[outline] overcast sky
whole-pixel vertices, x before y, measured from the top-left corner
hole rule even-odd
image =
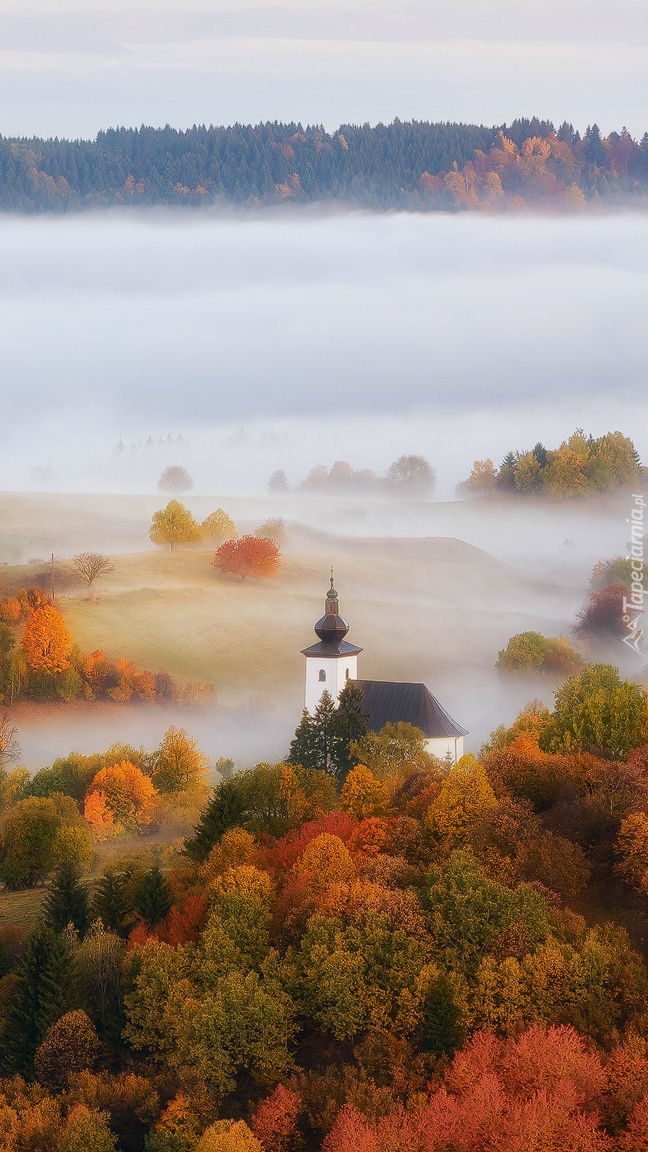
[[[2,134],[93,136],[99,128],[119,124],[184,125],[277,119],[326,124],[400,119],[460,120],[490,124],[535,114],[560,122],[566,118],[582,129],[596,119],[605,132],[626,125],[636,136],[648,128],[648,0],[428,0],[424,3],[348,0],[347,4],[306,0],[281,7],[264,0],[19,0],[2,0],[0,7],[0,130]]]

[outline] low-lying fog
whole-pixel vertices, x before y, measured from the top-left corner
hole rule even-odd
[[[562,504],[456,501],[453,492],[478,457],[500,462],[506,451],[560,443],[579,425],[595,435],[619,428],[648,459],[645,318],[648,301],[648,215],[626,212],[564,217],[286,212],[273,214],[91,214],[67,218],[0,218],[0,321],[3,393],[0,451],[0,560],[11,564],[93,548],[116,554],[146,551],[149,518],[164,498],[155,491],[162,468],[177,463],[191,471],[196,485],[183,499],[200,519],[219,504],[247,531],[272,514],[289,521],[288,555],[321,553],[324,586],[330,538],[378,537],[441,536],[462,539],[555,588],[563,606],[546,624],[552,635],[569,628],[595,561],[624,551],[628,513],[622,496]],[[474,634],[482,656],[443,667],[436,656],[414,673],[407,667],[397,678],[421,676],[470,733],[474,751],[490,730],[538,693],[550,703],[552,684],[499,681],[493,669],[497,649],[513,631],[539,626],[531,596],[514,619],[493,599],[483,619],[460,611],[473,579],[468,568],[446,600],[430,609],[429,623],[456,621],[455,638],[465,646]],[[329,501],[302,495],[266,496],[268,476],[281,468],[295,488],[313,466],[342,460],[380,475],[402,453],[424,454],[439,473],[435,497],[431,502]],[[121,709],[20,716],[24,760],[34,768],[73,748],[90,752],[118,739],[155,746],[170,719],[162,710]],[[282,755],[299,716],[301,691],[294,687],[289,708],[280,691],[267,711],[226,708],[181,719],[213,759],[228,755],[243,763]],[[367,676],[377,647],[368,616],[361,638]],[[296,683],[307,635],[295,641]],[[313,599],[313,623],[320,611],[319,589]]]
[[[437,497],[448,498],[477,457],[499,461],[507,450],[531,447],[538,439],[555,446],[579,424],[595,434],[619,427],[647,456],[645,315],[648,303],[648,215],[633,213],[560,217],[336,213],[288,212],[270,214],[91,214],[69,218],[0,218],[3,410],[0,431],[0,484],[10,490],[154,492],[159,471],[169,463],[186,464],[195,476],[195,491],[225,495],[261,495],[271,471],[281,467],[294,485],[316,464],[342,459],[380,474],[400,453],[423,453],[439,471]],[[152,451],[129,446],[172,433],[192,442]],[[121,437],[127,451],[113,453]]]

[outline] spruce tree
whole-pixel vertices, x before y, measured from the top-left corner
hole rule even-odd
[[[123,874],[108,869],[97,886],[92,904],[92,914],[94,919],[100,919],[106,931],[110,931],[126,938],[135,921],[135,907],[128,886],[128,878]]]
[[[71,922],[81,938],[84,936],[89,926],[89,902],[87,890],[80,884],[76,867],[67,861],[58,867],[43,906],[45,922],[56,932],[63,932]]]
[[[246,804],[244,792],[237,778],[233,777],[222,782],[216,789],[213,797],[201,815],[199,822],[194,830],[195,836],[184,841],[184,851],[193,861],[202,862],[207,858],[211,850],[225,832],[241,824],[245,816]]]
[[[332,718],[333,740],[333,748],[332,753],[335,766],[335,775],[340,787],[344,782],[349,772],[357,761],[350,754],[349,749],[350,743],[359,741],[366,734],[371,714],[364,712],[364,693],[356,682],[349,680],[338,696],[338,707]]]
[[[3,1030],[2,1057],[5,1068],[10,1072],[23,1071],[32,1075],[34,1055],[48,1029],[71,1007],[72,991],[72,958],[70,946],[64,935],[58,934],[49,926],[42,923],[37,925],[30,935],[16,972],[16,981],[6,1010]]]
[[[335,704],[329,692],[325,689],[311,717],[306,708],[291,744],[287,762],[301,765],[306,768],[324,771],[331,775],[335,775],[335,750],[336,746],[335,727]]]
[[[157,864],[145,873],[138,887],[135,900],[136,908],[149,927],[153,927],[160,923],[167,915],[173,905],[173,895],[169,884]]]
[[[465,1039],[465,1033],[460,1023],[460,1011],[456,1004],[451,983],[446,974],[442,973],[431,983],[426,999],[421,1038],[421,1047],[437,1056],[452,1055]]]

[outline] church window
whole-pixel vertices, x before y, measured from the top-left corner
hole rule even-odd
[[[321,682],[325,682],[326,680],[326,673],[323,669],[319,671],[319,681]]]

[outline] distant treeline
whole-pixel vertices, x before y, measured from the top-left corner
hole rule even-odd
[[[220,127],[112,129],[100,132],[95,141],[0,138],[0,209],[8,211],[66,211],[120,204],[166,205],[199,204],[262,206],[283,203],[335,202],[376,209],[451,210],[471,208],[500,209],[539,205],[577,207],[604,199],[642,199],[648,191],[648,132],[638,144],[625,129],[604,139],[594,124],[583,138],[566,122],[557,131],[551,121],[516,119],[510,126],[491,127],[450,123],[400,122],[372,127],[344,125],[330,135],[321,128],[279,123]]]

